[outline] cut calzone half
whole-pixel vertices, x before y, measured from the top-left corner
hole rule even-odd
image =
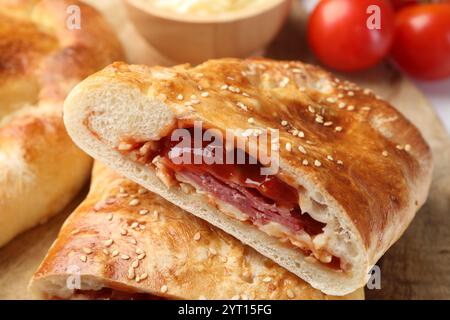
[[[189,214],[155,194],[150,192],[100,164],[95,163],[90,192],[86,198],[64,224],[57,239],[31,281],[31,289],[39,298],[54,299],[111,299],[115,300],[134,299],[337,299],[321,292],[224,232]],[[359,289],[344,299],[364,299],[363,289]]]
[[[400,237],[427,196],[431,178],[432,164],[430,149],[417,129],[394,108],[368,90],[338,79],[319,68],[298,62],[225,59],[210,61],[195,67],[184,65],[170,68],[138,66],[116,63],[80,83],[65,101],[64,118],[69,135],[83,150],[129,178],[182,208],[231,234],[327,294],[344,295],[364,285],[370,269],[390,246]]]

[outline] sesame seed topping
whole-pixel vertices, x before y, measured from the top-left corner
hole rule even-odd
[[[282,120],[281,123],[282,126],[287,126],[288,125],[288,121],[284,120]]]
[[[352,111],[356,108],[352,105],[349,105],[347,108],[348,111]]]
[[[337,132],[341,132],[343,128],[341,126],[337,126],[336,128],[335,126],[335,131]]]
[[[113,244],[114,240],[113,239],[109,239],[104,242],[104,243],[106,247],[109,247]]]
[[[139,211],[139,214],[142,215],[147,215],[149,212],[149,210],[145,209],[143,209]]]
[[[286,151],[291,152],[292,150],[292,144],[289,142],[288,141],[285,145],[285,147]]]
[[[321,162],[319,160],[315,160],[314,163],[314,164],[316,167],[320,167],[321,166]]]
[[[158,219],[159,217],[159,212],[156,210],[154,210],[153,215],[155,219]]]
[[[215,254],[216,256],[217,252],[214,248],[210,248],[209,250],[210,254],[214,256]]]
[[[204,88],[200,85],[197,86],[198,90],[202,91]]]
[[[109,250],[107,249],[103,249],[103,252],[105,255],[109,255]]]
[[[265,277],[262,281],[266,283],[273,281],[272,280],[272,278],[270,277]]]
[[[369,95],[371,92],[371,90],[369,89],[364,89],[363,93],[366,95]]]
[[[124,260],[128,260],[131,258],[127,255],[123,254],[122,256],[121,254],[121,259]]]
[[[136,206],[140,203],[139,199],[132,199],[129,203],[130,206]]]
[[[134,229],[138,227],[139,225],[139,223],[138,222],[134,222],[129,226],[133,229]]]
[[[332,121],[328,121],[324,123],[324,126],[330,126],[334,123]]]
[[[254,118],[250,117],[252,118],[248,118],[248,123],[250,124],[254,124],[255,121]]]
[[[168,290],[168,286],[167,285],[163,285],[160,290],[162,294],[163,293],[166,293]]]
[[[128,233],[126,229],[121,229],[120,233],[122,233],[120,234],[124,236],[127,235],[127,233]]]
[[[243,103],[241,102],[237,102],[236,104],[237,106],[245,111],[248,111],[248,107]]]
[[[141,280],[140,276],[138,274],[135,279],[135,280],[138,284]]]
[[[131,238],[130,240],[130,244],[131,243],[135,245],[137,245],[137,240],[133,238]]]
[[[308,111],[312,113],[315,113],[315,109],[310,105],[308,105]]]
[[[225,263],[228,261],[227,257],[223,256],[222,258],[221,256],[221,260],[224,264]]]
[[[127,277],[128,277],[129,280],[133,280],[135,277],[135,272],[133,268],[129,268]]]
[[[323,117],[319,115],[316,115],[315,121],[318,123],[322,123],[320,124],[324,123]]]
[[[148,275],[147,273],[144,273],[140,275],[140,279],[143,280],[147,279]]]
[[[137,258],[138,260],[142,260],[146,257],[146,253],[142,253],[140,254],[139,254]]]
[[[113,258],[114,257],[118,255],[119,255],[119,251],[118,250],[114,250],[112,253]]]
[[[193,238],[196,242],[197,241],[200,240],[201,236],[200,232],[199,232],[195,233],[195,234]]]
[[[82,262],[86,262],[87,261],[87,257],[85,255],[81,255],[79,258]]]
[[[201,95],[203,97],[208,97],[209,95],[209,93],[207,92],[202,92]]]
[[[299,151],[304,154],[308,154],[307,153],[306,149],[302,146],[300,146],[302,145],[298,146]]]
[[[346,107],[346,103],[344,102],[340,102],[338,106],[340,110],[341,109],[342,109]]]
[[[305,136],[304,132],[303,131],[299,131],[298,136],[302,138],[306,137]]]
[[[182,101],[184,98],[185,97],[181,94],[180,93],[177,97],[178,100]]]
[[[288,298],[292,299],[296,296],[295,295],[292,290],[288,289],[286,292],[286,293],[288,297]]]
[[[382,153],[383,156],[386,157],[388,156],[388,153],[385,149]]]
[[[131,265],[132,268],[138,268],[139,266],[139,260],[134,260]]]
[[[221,86],[222,91],[223,90],[227,90],[228,89],[228,85],[225,84]]]
[[[354,96],[354,92],[352,91],[348,91],[347,95],[348,93],[348,96]]]
[[[403,146],[399,145],[398,145],[395,147],[399,150],[403,150]]]
[[[336,99],[332,97],[328,97],[327,96],[326,101],[330,103],[335,103],[336,101]]]
[[[302,162],[302,163],[304,166],[308,166],[309,164],[308,160],[306,159],[305,158]]]
[[[327,159],[331,161],[333,161],[334,160],[332,156],[331,155],[327,155]]]
[[[92,254],[93,251],[89,248],[84,248],[82,249],[85,254],[88,254],[86,255]]]
[[[111,212],[110,214],[108,214],[107,218],[110,222],[113,218],[113,214]]]
[[[149,193],[148,192],[148,190],[144,188],[139,188],[138,193],[141,195]]]
[[[138,248],[135,250],[136,254],[139,254],[137,255],[144,253],[144,251],[142,249]]]
[[[407,150],[407,152],[411,151],[411,145],[407,144],[406,144],[404,148],[406,152]]]
[[[337,160],[337,164],[342,165],[343,165],[343,161],[341,160]]]

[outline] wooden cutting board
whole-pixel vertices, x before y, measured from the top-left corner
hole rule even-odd
[[[381,269],[381,290],[365,290],[368,299],[450,299],[450,140],[444,128],[426,99],[415,86],[386,63],[361,74],[354,75],[349,79],[370,88],[393,104],[420,129],[433,150],[434,156],[434,176],[428,201],[419,212],[411,225],[402,237],[385,255],[378,263]],[[0,250],[0,299],[27,299],[32,297],[27,290],[27,283],[56,236],[61,225],[70,213],[83,198],[85,191],[65,211],[48,222],[21,235]],[[119,0],[101,1],[88,0],[98,7],[116,29],[126,49],[129,63],[171,64],[154,50],[141,38],[127,18],[126,13]],[[299,1],[294,1],[293,13],[287,24],[275,41],[266,51],[266,56],[278,59],[286,59],[311,61],[304,40],[304,15]]]

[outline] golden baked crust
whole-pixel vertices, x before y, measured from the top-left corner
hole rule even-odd
[[[77,1],[38,0],[0,0],[0,225],[2,229],[0,236],[0,246],[22,231],[46,219],[63,208],[79,190],[88,176],[91,160],[72,143],[65,130],[62,120],[62,103],[70,89],[78,82],[107,64],[122,58],[121,46],[100,14],[92,8]],[[66,25],[68,15],[66,11],[69,5],[76,5],[81,9],[81,30],[69,30]]]
[[[147,293],[171,299],[229,299],[233,298],[246,299],[335,299],[311,287],[303,281],[222,231],[191,215],[165,200],[97,163],[94,167],[90,192],[86,199],[74,212],[65,223],[57,239],[33,278],[31,287],[42,296],[48,295],[52,288],[49,284],[52,280],[64,287],[69,274],[67,270],[68,266],[76,266],[84,284],[89,277],[91,285],[84,290],[105,287],[132,293]],[[344,298],[349,299],[363,299],[363,288]],[[136,276],[147,275],[141,280],[137,281]],[[137,252],[145,253],[140,261]],[[132,269],[134,261],[139,261],[139,265]],[[131,268],[133,277],[128,277]]]
[[[276,61],[264,59],[223,59],[212,60],[195,67],[184,65],[171,68],[139,66],[115,63],[85,80],[72,91],[65,103],[65,122],[70,135],[79,146],[94,157],[190,212],[225,230],[305,279],[314,286],[330,294],[345,294],[363,285],[367,278],[367,272],[401,235],[426,199],[431,180],[432,162],[430,149],[418,130],[394,108],[368,90],[346,81],[341,81],[318,67],[294,61]],[[186,195],[175,188],[168,188],[155,178],[155,170],[151,165],[143,166],[128,153],[119,151],[119,143],[130,141],[139,143],[166,137],[177,124],[201,120],[204,127],[238,131],[244,129],[279,129],[280,141],[280,175],[299,190],[301,208],[305,208],[308,200],[311,211],[305,210],[314,218],[320,215],[331,228],[326,235],[330,240],[329,250],[352,264],[350,272],[338,273],[307,262],[301,254],[263,234],[253,232],[249,226],[219,217],[222,212],[200,200],[197,193]],[[110,96],[121,97],[113,101]]]

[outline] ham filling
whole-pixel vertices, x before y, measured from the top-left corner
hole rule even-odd
[[[243,153],[246,158],[245,164],[204,164],[195,164],[193,160],[195,155],[202,154],[206,146],[205,142],[200,150],[193,147],[195,142],[191,141],[191,147],[178,148],[178,143],[167,138],[155,143],[139,144],[127,141],[127,144],[138,150],[135,160],[147,163],[151,162],[156,165],[159,177],[169,186],[176,182],[188,183],[193,186],[199,191],[207,194],[209,199],[227,215],[234,218],[251,223],[267,234],[276,237],[284,242],[288,241],[297,248],[302,250],[305,255],[310,255],[329,267],[337,270],[342,268],[340,259],[330,254],[321,248],[315,248],[312,242],[314,236],[321,234],[326,224],[313,219],[308,213],[300,211],[298,190],[275,175],[261,175],[261,166],[257,161],[251,162],[249,154]],[[237,160],[237,152],[244,152],[240,150],[226,151],[224,147],[212,150],[212,156],[216,152],[223,152],[223,159],[226,159],[226,152],[234,152]],[[178,156],[186,159],[186,153],[193,161],[185,162],[175,161]],[[231,206],[235,210],[228,210]]]

